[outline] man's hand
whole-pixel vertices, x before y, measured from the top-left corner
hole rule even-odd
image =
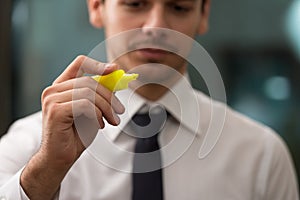
[[[54,196],[67,172],[85,149],[83,142],[80,138],[85,136],[81,134],[96,134],[97,130],[104,127],[103,116],[109,124],[115,125],[119,125],[119,117],[116,115],[124,112],[124,108],[114,94],[91,78],[84,76],[84,73],[102,75],[108,74],[119,68],[116,64],[104,64],[84,56],[78,56],[54,82],[51,86],[45,89],[42,95],[43,131],[42,143],[40,149],[32,158],[24,169],[21,175],[21,184],[26,194],[32,199],[50,199]],[[82,121],[91,128],[84,131],[80,131],[81,124],[76,124],[76,120]]]

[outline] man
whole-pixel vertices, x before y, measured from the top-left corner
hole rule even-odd
[[[182,77],[168,74],[179,74],[183,76],[186,72],[187,63],[175,53],[149,48],[135,50],[118,57],[113,56],[113,48],[108,48],[110,58],[116,64],[105,64],[84,56],[78,56],[42,95],[42,112],[28,117],[15,123],[0,143],[0,195],[5,199],[103,199],[145,199],[153,194],[152,199],[287,199],[293,200],[298,199],[297,185],[291,160],[284,144],[271,130],[248,119],[228,109],[220,137],[210,153],[200,159],[198,153],[201,145],[205,139],[203,133],[208,132],[212,113],[209,99],[201,93],[197,92],[186,86]],[[163,40],[169,36],[158,32],[156,28],[171,29],[193,38],[198,34],[203,34],[207,31],[210,1],[192,0],[88,0],[88,5],[91,24],[97,28],[105,28],[105,36],[109,38],[125,31],[140,28],[142,36]],[[166,146],[174,140],[181,141],[174,147],[180,147],[181,143],[192,139],[188,147],[182,152],[177,153],[177,148],[173,148],[171,152],[162,154],[162,172],[158,167],[140,172],[148,172],[157,178],[153,184],[147,185],[147,177],[137,184],[136,173],[130,173],[130,169],[135,169],[134,156],[124,159],[126,152],[133,152],[138,139],[127,133],[127,129],[130,125],[130,119],[140,113],[142,109],[151,106],[154,102],[164,106],[168,113],[164,128],[160,132],[159,140],[160,146]],[[140,76],[156,80],[137,86],[132,86],[131,90],[113,93],[95,82],[92,78],[84,76],[85,73],[104,75],[121,68],[128,72],[148,63],[155,63],[159,65],[151,65],[140,71]],[[161,65],[167,65],[175,73],[161,72]],[[223,104],[212,102],[217,111],[226,108]],[[106,149],[112,144],[123,150],[121,154],[115,149]],[[177,107],[173,93],[179,99],[182,112]],[[92,140],[85,141],[85,137],[92,131]],[[165,165],[173,154],[180,155]],[[196,120],[199,124],[195,130],[191,122]],[[170,84],[166,86],[155,83],[156,81]],[[145,189],[141,188],[144,184],[149,187]],[[94,141],[95,133],[100,129]],[[142,190],[145,196],[138,194]],[[186,116],[186,110],[191,114]],[[201,111],[201,117],[196,117]]]

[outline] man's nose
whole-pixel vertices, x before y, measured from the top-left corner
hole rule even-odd
[[[145,22],[143,26],[143,31],[146,35],[154,37],[165,37],[164,29],[169,28],[169,24],[167,20],[168,20],[166,15],[167,15],[165,11],[164,10],[163,6],[159,5],[154,5],[150,11],[149,15]]]

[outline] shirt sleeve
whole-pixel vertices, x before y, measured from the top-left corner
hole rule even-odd
[[[22,169],[18,172],[8,180],[5,184],[0,187],[0,197],[3,199],[12,200],[10,199],[17,200],[29,200],[29,199],[21,187],[19,182]]]
[[[262,199],[269,200],[299,200],[299,196],[298,185],[295,171],[293,163],[290,154],[286,145],[280,137],[276,133],[271,133],[266,140],[267,145],[266,145],[267,163],[262,171],[266,175],[261,183],[263,183],[263,187],[262,185],[264,196]]]
[[[24,167],[31,157],[35,154],[38,149],[40,145],[41,135],[41,116],[40,112],[30,116],[23,119],[19,120],[12,125],[9,130],[0,140],[0,196],[2,199],[25,200],[29,199],[25,193],[20,185],[20,176],[22,171]]]
[[[20,178],[23,168],[17,172],[13,177],[2,186],[0,188],[0,199],[14,200],[30,200],[24,191],[21,185],[20,184]],[[58,191],[55,196],[53,200],[58,200],[59,198],[59,191]]]

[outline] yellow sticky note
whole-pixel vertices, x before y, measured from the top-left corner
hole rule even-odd
[[[93,76],[93,79],[113,92],[125,89],[129,88],[128,87],[128,83],[138,78],[138,74],[132,73],[134,74],[127,74],[123,71],[125,70],[117,70],[109,74],[101,76],[99,75]]]

